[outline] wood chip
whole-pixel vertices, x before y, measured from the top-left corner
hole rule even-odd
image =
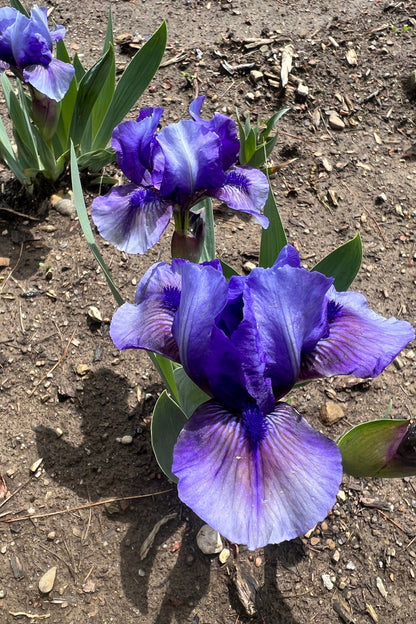
[[[0,257],[0,267],[6,267],[10,266],[10,258],[6,257]]]
[[[255,605],[257,594],[260,588],[257,579],[252,576],[250,572],[242,563],[236,566],[233,580],[237,593],[238,597],[246,612],[250,617],[256,614],[257,610]]]
[[[24,578],[25,577],[25,573],[23,567],[23,566],[18,556],[13,556],[10,561],[11,566],[13,574],[15,579],[20,580]]]
[[[289,75],[292,68],[292,62],[294,51],[293,45],[288,45],[284,47],[282,54],[281,71],[281,86],[284,88],[287,84],[289,79]]]
[[[346,55],[346,59],[349,65],[354,66],[356,66],[358,63],[358,59],[356,51],[352,48],[349,48],[347,51]]]

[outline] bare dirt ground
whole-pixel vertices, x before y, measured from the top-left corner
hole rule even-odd
[[[416,600],[416,485],[414,479],[388,481],[345,478],[338,501],[326,520],[305,537],[250,553],[231,544],[231,556],[225,564],[198,551],[194,537],[202,523],[178,500],[175,487],[162,475],[151,453],[149,430],[151,411],[161,387],[157,374],[143,354],[116,351],[107,333],[115,303],[82,237],[78,221],[18,195],[6,170],[0,167],[0,256],[10,258],[10,266],[0,270],[0,400],[1,406],[0,471],[11,496],[0,507],[0,621],[9,624],[16,621],[61,623],[234,624],[250,621],[257,624],[407,623],[414,620]],[[291,108],[279,123],[280,137],[273,155],[276,197],[291,243],[298,245],[305,266],[309,266],[360,231],[364,248],[363,266],[354,287],[366,295],[375,311],[416,322],[416,158],[415,93],[406,80],[416,69],[416,1],[337,0],[170,0],[112,1],[115,34],[126,44],[116,48],[120,67],[128,62],[129,42],[146,39],[165,18],[170,32],[165,62],[140,105],[165,106],[164,124],[182,118],[195,94],[205,94],[204,114],[208,117],[216,110],[235,116],[235,109],[264,119],[283,106]],[[414,416],[416,355],[411,345],[379,379],[359,384],[343,379],[314,383],[293,393],[293,402],[314,426],[334,438],[357,422],[382,417],[392,404],[390,417]],[[43,3],[53,9],[53,19],[67,28],[66,45],[82,54],[87,66],[99,57],[106,25],[106,3],[96,0],[57,0]],[[246,260],[257,261],[260,228],[217,207],[217,255],[241,271]],[[169,260],[169,234],[143,258],[125,256],[100,241],[100,246],[125,299],[134,299],[135,285],[147,266],[158,259]],[[329,399],[341,405],[346,416],[328,428],[319,421],[319,410]],[[290,43],[294,50],[292,75],[285,91],[279,86],[282,49]],[[156,523],[170,513],[177,514],[161,528],[147,557],[140,559],[140,547]],[[246,579],[255,604],[250,618],[236,590],[236,579]],[[42,596],[37,585],[42,575],[54,565],[58,568],[52,592]],[[86,313],[92,304],[101,311],[103,323],[93,323]],[[98,190],[90,185],[85,191],[88,206]],[[109,498],[142,497],[94,506]],[[34,473],[29,469],[41,457],[44,461]],[[133,437],[130,445],[120,442],[124,435]],[[4,208],[24,213],[21,218]]]

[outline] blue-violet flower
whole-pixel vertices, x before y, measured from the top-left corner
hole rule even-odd
[[[63,39],[66,29],[62,26],[57,26],[50,32],[47,21],[47,8],[35,5],[31,10],[30,18],[13,8],[7,7],[0,9],[0,72],[9,69],[39,92],[56,101],[62,100],[66,93],[74,75],[74,69],[72,65],[54,58],[52,54],[53,42]]]
[[[370,377],[377,376],[415,335],[410,323],[392,318],[386,319],[371,310],[363,296],[354,292],[337,292],[332,284],[333,279],[301,267],[298,253],[292,246],[285,246],[271,269],[256,268],[247,277],[235,276],[227,283],[218,262],[197,265],[181,260],[155,264],[148,270],[138,286],[135,304],[126,303],[115,312],[109,332],[117,348],[141,348],[156,352],[182,364],[188,376],[212,398],[198,407],[181,432],[175,445],[172,471],[178,478],[179,497],[204,520],[233,542],[247,544],[250,549],[294,538],[304,533],[325,517],[335,501],[342,475],[341,455],[336,444],[311,427],[294,408],[280,400],[298,381],[343,374]]]
[[[237,166],[239,143],[235,121],[216,112],[211,120],[204,120],[199,116],[204,97],[195,98],[189,108],[192,119],[168,125],[157,133],[157,128],[163,112],[163,108],[146,108],[141,111],[136,121],[127,121],[118,125],[113,132],[112,141],[120,168],[131,182],[125,185],[113,187],[107,194],[94,199],[91,212],[93,220],[101,235],[119,249],[131,253],[143,253],[158,241],[173,214],[177,231],[182,235],[188,235],[188,218],[190,209],[206,197],[217,198],[233,209],[252,214],[263,227],[267,227],[268,219],[260,213],[268,197],[269,187],[267,177],[258,170],[245,166]]]

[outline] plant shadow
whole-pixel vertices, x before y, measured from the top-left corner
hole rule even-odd
[[[109,499],[141,495],[171,489],[169,493],[132,502],[123,519],[131,523],[120,546],[122,586],[126,596],[141,614],[154,613],[155,624],[164,624],[177,618],[179,612],[184,622],[207,590],[210,577],[210,561],[194,551],[195,534],[201,523],[195,516],[191,517],[191,530],[185,530],[177,555],[168,554],[177,558],[175,564],[167,576],[165,567],[162,571],[157,571],[162,546],[182,524],[182,506],[177,497],[176,490],[160,473],[151,450],[148,427],[143,420],[153,405],[145,403],[145,414],[141,404],[132,410],[128,403],[128,395],[131,390],[124,378],[108,368],[101,368],[82,380],[82,386],[65,409],[66,414],[72,411],[81,418],[82,442],[78,447],[57,436],[53,429],[40,426],[35,429],[38,456],[43,457],[45,470],[59,485],[73,490],[76,494],[93,502]],[[177,512],[177,518],[171,520],[161,528],[146,558],[142,561],[139,555],[140,547],[158,521],[171,512]],[[149,580],[154,575],[163,580],[162,597],[158,611],[155,615],[155,604],[149,605]],[[127,433],[133,435],[133,444],[125,445],[116,440]]]

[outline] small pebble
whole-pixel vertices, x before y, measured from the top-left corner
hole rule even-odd
[[[42,594],[46,594],[50,593],[53,588],[54,583],[56,578],[57,566],[52,567],[46,572],[43,575],[40,579],[38,584],[39,590]]]
[[[206,524],[201,527],[196,537],[197,544],[200,550],[205,554],[215,554],[220,553],[223,549],[223,545],[222,540],[220,535],[217,531],[213,529],[207,524]]]
[[[329,117],[328,122],[330,126],[333,130],[342,131],[345,127],[345,125],[341,118],[335,113],[332,113]]]
[[[221,564],[223,564],[227,561],[231,554],[229,549],[228,548],[224,548],[220,553],[219,556],[219,560]]]
[[[120,440],[121,444],[125,445],[129,445],[130,444],[133,442],[133,437],[130,435],[124,435]]]
[[[355,570],[356,568],[355,564],[351,561],[349,561],[346,565],[346,569],[351,570]]]
[[[323,574],[322,577],[323,584],[325,588],[329,590],[329,591],[333,589],[334,585],[329,574]]]
[[[338,501],[343,502],[345,502],[347,498],[347,497],[344,491],[343,490],[339,490],[338,494],[337,492],[337,497]]]

